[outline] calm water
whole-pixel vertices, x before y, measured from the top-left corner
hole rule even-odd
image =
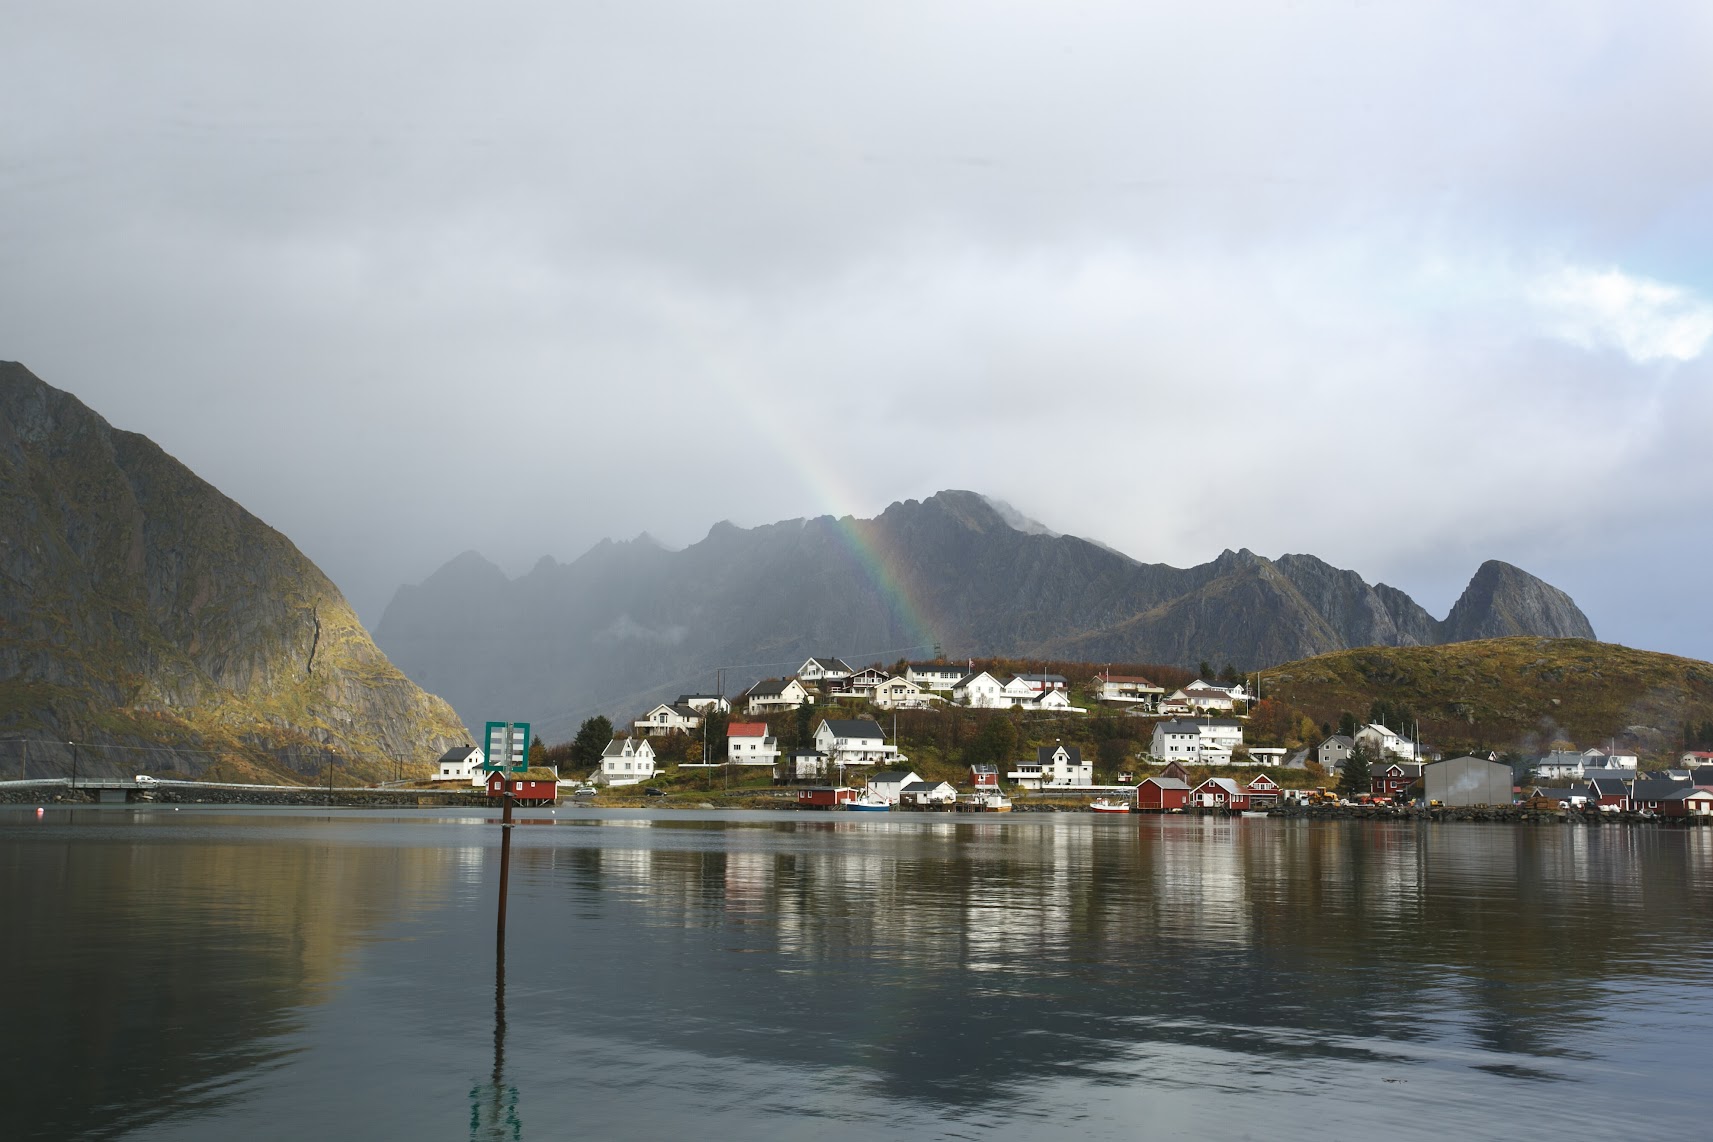
[[[1705,1067],[1713,1051],[1713,832],[1022,816],[996,818],[783,814],[670,815],[568,809],[516,832],[504,989],[496,989],[493,926],[499,832],[482,814],[116,809],[0,811],[0,1134],[8,1138],[628,1138],[1705,1137],[1710,1129]]]

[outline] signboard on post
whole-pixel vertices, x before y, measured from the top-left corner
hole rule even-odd
[[[528,752],[530,741],[530,724],[522,722],[491,722],[486,722],[484,773],[503,772],[521,773],[528,768]]]

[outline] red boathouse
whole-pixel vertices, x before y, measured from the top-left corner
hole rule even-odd
[[[556,803],[558,796],[558,786],[557,775],[550,769],[532,768],[520,774],[509,775],[499,772],[491,773],[486,781],[488,794],[492,799],[504,796],[506,778],[510,775],[514,803],[526,806],[542,806]]]
[[[798,788],[797,793],[797,807],[804,809],[832,809],[844,803],[856,800],[860,792],[854,788],[841,787],[815,786]]]

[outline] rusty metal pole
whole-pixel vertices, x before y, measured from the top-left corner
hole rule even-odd
[[[502,817],[502,840],[496,938],[497,955],[503,958],[506,932],[509,879],[509,870],[513,823],[513,794],[512,781],[509,775],[502,775],[503,812]]]

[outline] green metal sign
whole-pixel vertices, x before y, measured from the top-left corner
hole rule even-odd
[[[484,772],[508,772],[520,773],[528,769],[528,752],[531,739],[529,722],[497,722],[491,721],[486,723],[485,742],[485,758],[482,768]]]

